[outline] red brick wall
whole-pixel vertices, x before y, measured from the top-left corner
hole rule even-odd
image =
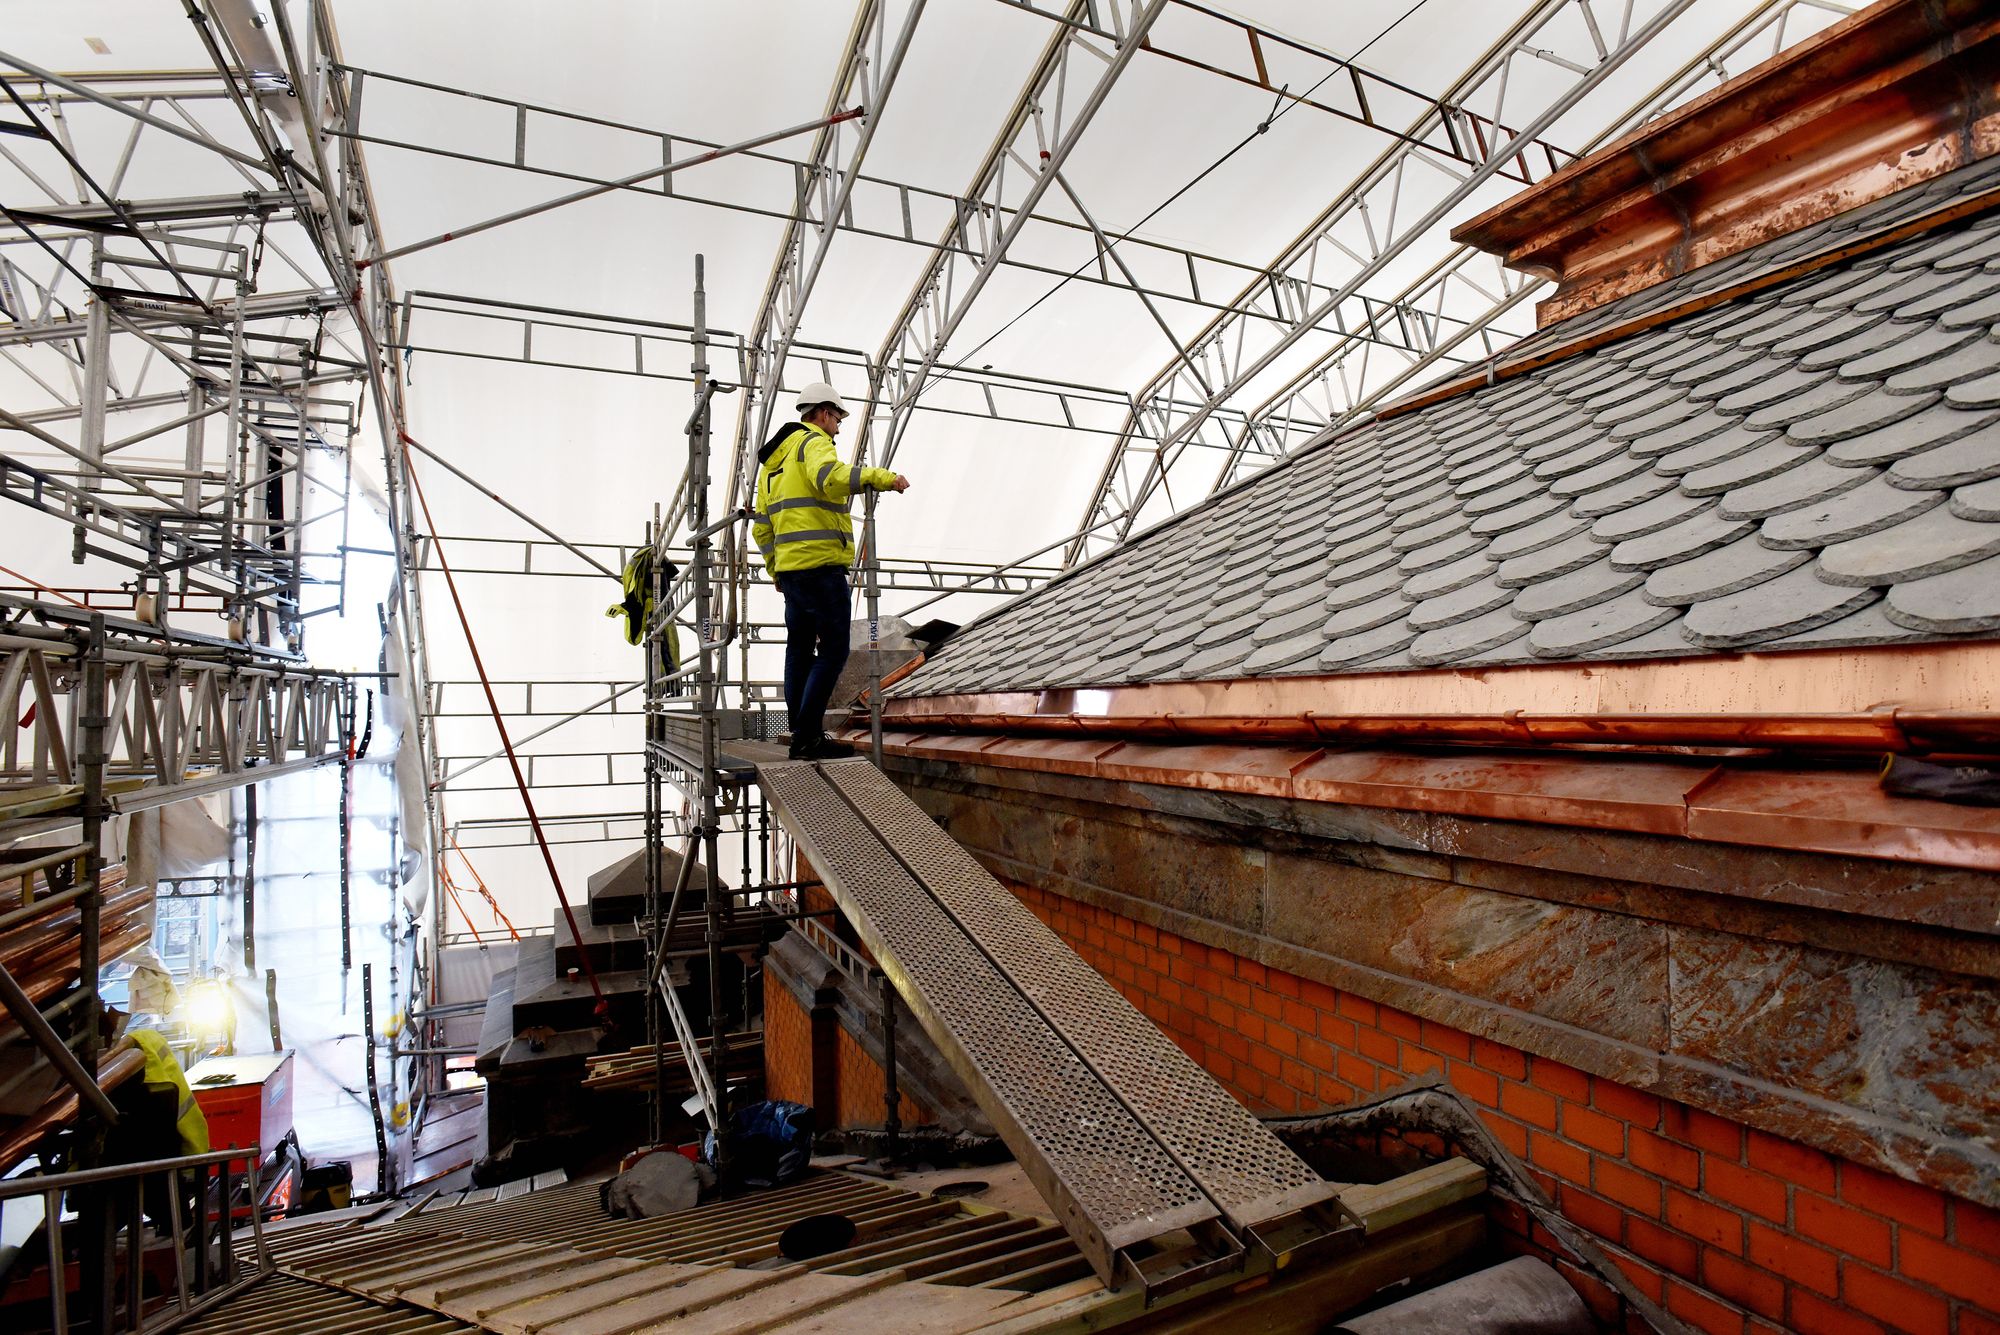
[[[775,1100],[786,1100],[809,1105],[813,1104],[813,1059],[810,1017],[786,986],[772,978],[767,970],[764,981],[764,1052],[766,1097]]]
[[[789,989],[766,971],[764,989],[765,1096],[814,1105],[814,1060],[811,1017]],[[844,1027],[837,1027],[836,1107],[815,1111],[833,1119],[824,1129],[882,1126],[885,1112],[885,1080],[882,1068]],[[899,1089],[899,1115],[904,1128],[933,1123],[938,1119],[914,1100],[907,1089]]]
[[[1015,892],[1133,1003],[1250,1107],[1264,1114],[1311,1113],[1423,1075],[1440,1075],[1472,1103],[1498,1139],[1523,1160],[1569,1220],[1593,1234],[1639,1289],[1696,1329],[1732,1335],[1790,1330],[1848,1335],[2000,1335],[2000,1213],[1507,1046],[1469,1035],[1058,895],[1016,884]]]
[[[880,1127],[885,1123],[886,1085],[883,1069],[843,1026],[838,1031],[838,1125],[842,1127]],[[898,1088],[899,1119],[903,1129],[936,1121],[915,1102],[906,1089]]]

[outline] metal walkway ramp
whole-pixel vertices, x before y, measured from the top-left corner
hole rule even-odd
[[[1275,1264],[1304,1240],[1325,1238],[1337,1222],[1336,1185],[1320,1179],[868,761],[763,763],[758,777],[780,818],[915,1016],[954,1067],[1104,1281],[1113,1286],[1130,1277],[1161,1292],[1261,1258]]]

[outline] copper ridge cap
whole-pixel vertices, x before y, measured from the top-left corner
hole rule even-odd
[[[1554,279],[1557,291],[1537,305],[1538,325],[1549,325],[2000,152],[2000,15],[1987,0],[1882,0],[1679,109],[1564,168],[1538,185],[1452,230],[1452,239],[1499,256],[1509,267]]]

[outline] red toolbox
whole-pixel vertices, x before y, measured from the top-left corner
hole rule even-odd
[[[207,1119],[210,1145],[215,1150],[259,1144],[265,1157],[270,1155],[293,1127],[293,1051],[285,1050],[272,1053],[203,1058],[186,1075],[196,1100]],[[232,1160],[231,1172],[247,1172],[247,1160]]]

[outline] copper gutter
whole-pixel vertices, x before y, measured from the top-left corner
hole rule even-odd
[[[1453,238],[1497,255],[1512,268],[1556,279],[1557,293],[1536,308],[1544,326],[2000,152],[2000,17],[1985,0],[1883,0],[1566,169],[1453,231]]]

